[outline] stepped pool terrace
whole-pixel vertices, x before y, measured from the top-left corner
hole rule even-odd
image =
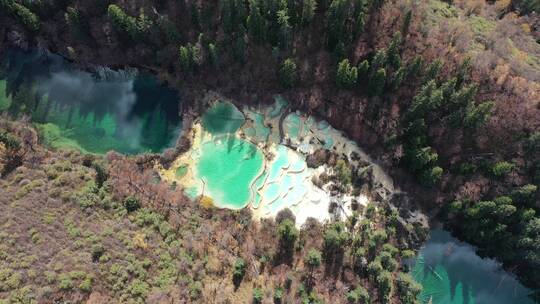
[[[330,218],[329,208],[333,198],[328,190],[314,184],[313,179],[329,168],[308,168],[305,156],[321,148],[330,149],[349,156],[353,153],[362,153],[355,144],[325,122],[318,122],[312,117],[289,111],[288,102],[280,96],[276,96],[274,104],[266,107],[250,108],[238,108],[230,102],[217,99],[213,101],[200,120],[195,122],[192,129],[192,147],[188,152],[180,156],[168,170],[161,169],[163,177],[184,187],[191,196],[205,196],[211,198],[215,206],[236,209],[250,207],[256,217],[266,217],[275,216],[281,209],[288,208],[297,216],[298,225],[302,224],[309,216],[322,220]],[[354,198],[364,204],[368,202],[365,196],[359,196]],[[341,197],[350,201],[353,197]]]

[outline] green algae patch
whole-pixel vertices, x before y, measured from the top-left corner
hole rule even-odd
[[[89,153],[85,149],[81,147],[77,141],[72,139],[68,138],[61,128],[56,125],[52,123],[47,123],[43,124],[35,124],[46,145],[54,149],[78,150],[84,153]]]
[[[175,176],[178,178],[182,178],[183,177],[187,174],[188,170],[188,166],[186,165],[182,165],[178,167],[175,172]]]
[[[228,133],[233,133],[237,131],[243,124],[245,120],[244,116],[233,104],[226,102],[220,102],[215,103],[212,107],[208,109],[202,118],[202,122],[204,129],[213,134],[216,135]]]
[[[56,109],[49,114],[45,123],[36,123],[42,137],[47,145],[54,149],[76,149],[84,153],[89,153],[104,154],[111,150],[114,150],[125,153],[133,153],[138,151],[132,147],[136,147],[138,143],[133,140],[133,135],[129,141],[129,137],[123,140],[116,138],[113,134],[117,133],[117,127],[109,114],[98,120],[92,111],[86,115],[81,114],[78,109],[72,109],[66,110]]]
[[[209,196],[213,198],[218,207],[225,207],[233,209],[239,209],[244,207],[249,203],[251,194],[250,187],[256,177],[259,173],[263,164],[263,155],[257,147],[250,143],[232,136],[228,136],[203,143],[201,147],[201,157],[196,166],[198,176],[204,180],[205,186]]]

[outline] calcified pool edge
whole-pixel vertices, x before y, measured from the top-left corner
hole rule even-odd
[[[274,217],[281,209],[288,208],[296,215],[298,226],[302,225],[310,216],[324,222],[334,216],[343,218],[352,213],[351,206],[353,201],[364,206],[369,202],[368,193],[362,193],[354,196],[341,194],[331,190],[332,182],[317,185],[312,181],[324,173],[332,173],[333,168],[323,165],[313,169],[307,166],[306,157],[318,149],[326,149],[347,157],[352,165],[369,163],[372,168],[377,185],[389,194],[394,190],[392,181],[353,141],[349,140],[340,132],[334,129],[326,121],[318,121],[312,117],[295,112],[288,113],[288,102],[276,95],[274,105],[256,108],[245,107],[238,109],[244,116],[245,121],[231,133],[219,132],[219,137],[211,130],[205,129],[205,116],[194,121],[191,133],[192,145],[188,151],[176,159],[168,170],[158,167],[163,179],[181,186],[191,198],[202,196],[211,198],[214,205],[221,208],[239,209],[247,207],[251,209],[255,218]],[[208,176],[201,175],[199,168],[202,148],[206,144],[221,144],[218,140],[224,140],[223,135],[241,143],[247,142],[263,154],[262,164],[256,173],[248,172],[254,176],[248,183],[249,198],[241,205],[219,200],[219,195],[208,186]],[[225,104],[233,104],[223,98],[214,96],[207,111],[215,114],[217,108],[223,108]],[[336,215],[329,212],[332,201],[336,203],[340,210]],[[179,167],[187,167],[186,173],[179,177],[177,171]],[[215,116],[225,121],[225,117]],[[230,126],[229,122],[224,122],[226,126]]]

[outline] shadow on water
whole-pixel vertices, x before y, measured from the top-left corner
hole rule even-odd
[[[432,230],[431,237],[420,252],[413,271],[414,278],[423,285],[422,300],[425,304],[431,299],[433,303],[450,304],[506,304],[510,303],[529,304],[535,304],[534,300],[530,298],[532,291],[521,285],[513,275],[501,269],[501,265],[494,260],[480,257],[475,253],[475,248],[452,237],[448,232],[441,230]]]
[[[217,102],[211,107],[206,111],[202,118],[202,122],[205,129],[214,135],[226,134],[230,134],[234,133],[241,127],[245,120],[243,114],[233,105],[227,102]]]
[[[176,91],[160,85],[154,76],[133,70],[112,71],[106,68],[98,68],[93,73],[79,70],[59,56],[35,51],[9,50],[1,61],[0,70],[0,81],[5,83],[5,96],[0,96],[8,99],[3,108],[14,116],[29,115],[37,126],[46,142],[56,148],[77,148],[87,152],[102,153],[113,150],[125,153],[158,152],[173,144],[180,131],[179,104],[179,96]]]

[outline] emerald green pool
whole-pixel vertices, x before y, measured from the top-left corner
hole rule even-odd
[[[204,195],[211,197],[217,206],[235,209],[244,208],[250,201],[252,196],[251,185],[260,172],[263,165],[263,154],[256,146],[249,142],[237,137],[235,133],[245,122],[245,116],[232,103],[218,101],[211,106],[202,117],[202,124],[204,132],[209,132],[211,139],[202,142],[196,163],[196,176],[204,182]]]
[[[233,134],[229,136],[223,137],[202,144],[201,151],[201,157],[197,165],[197,175],[204,180],[207,190],[218,206],[234,209],[239,209],[244,207],[248,204],[251,195],[250,186],[260,171],[263,164],[263,155],[257,147],[250,143],[241,139],[237,139]]]

